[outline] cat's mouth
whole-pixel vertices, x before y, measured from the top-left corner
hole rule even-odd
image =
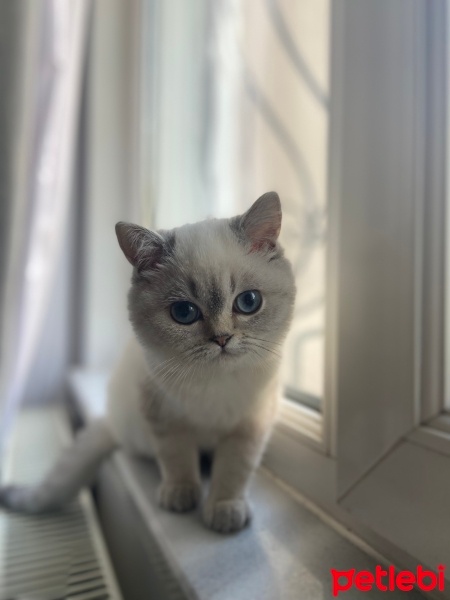
[[[220,351],[216,354],[215,358],[218,360],[229,360],[237,357],[237,356],[243,354],[236,348],[230,348],[224,347],[220,349]]]
[[[241,345],[236,343],[230,344],[228,343],[220,346],[215,344],[208,344],[204,351],[203,357],[208,360],[214,362],[214,363],[227,362],[240,357],[244,354],[245,351]]]

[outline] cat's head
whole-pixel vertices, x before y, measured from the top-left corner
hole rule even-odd
[[[291,266],[277,240],[281,226],[281,206],[277,193],[271,192],[259,198],[245,214],[229,219],[212,219],[167,231],[153,232],[136,225],[121,222],[115,227],[119,243],[126,257],[134,267],[129,299],[129,315],[136,334],[142,345],[165,360],[184,365],[201,365],[208,368],[232,369],[251,366],[263,368],[280,357],[281,345],[291,321],[295,296],[295,286]]]

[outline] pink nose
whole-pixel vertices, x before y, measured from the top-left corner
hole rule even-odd
[[[233,336],[229,335],[220,335],[212,338],[212,342],[213,341],[223,348],[228,342],[231,338]]]

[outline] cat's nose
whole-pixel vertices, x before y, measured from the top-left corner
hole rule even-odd
[[[232,335],[224,334],[216,336],[212,337],[212,341],[213,341],[223,348],[228,342],[231,339]]]

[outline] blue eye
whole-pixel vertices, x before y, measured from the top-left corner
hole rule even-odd
[[[177,322],[182,324],[189,325],[193,323],[199,319],[201,315],[200,311],[196,305],[190,302],[186,301],[179,301],[172,304],[170,308],[170,313],[173,319]]]
[[[259,291],[255,290],[250,290],[242,293],[237,296],[235,300],[235,309],[244,314],[251,314],[257,311],[261,307],[262,301],[262,297]]]

